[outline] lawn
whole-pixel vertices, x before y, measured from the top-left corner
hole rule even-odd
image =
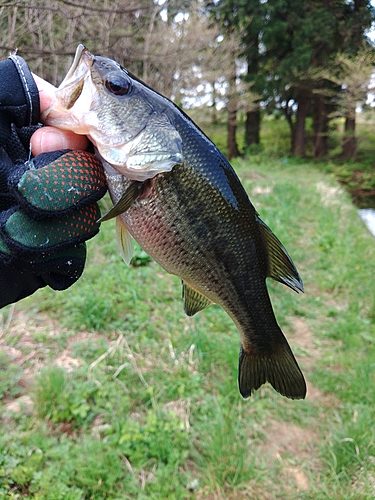
[[[137,247],[134,264],[127,269],[116,248],[114,222],[103,223],[100,234],[89,243],[87,264],[83,277],[66,292],[41,291],[15,305],[1,310],[0,399],[2,422],[0,430],[0,499],[74,500],[93,499],[327,499],[372,499],[375,495],[375,292],[375,241],[365,228],[349,198],[332,176],[311,163],[287,159],[273,159],[261,153],[233,163],[258,212],[288,249],[304,281],[305,293],[298,295],[274,281],[268,283],[276,315],[309,383],[306,401],[290,401],[266,386],[244,402],[237,389],[238,336],[235,326],[219,306],[213,306],[191,318],[184,316],[179,278],[168,275]]]

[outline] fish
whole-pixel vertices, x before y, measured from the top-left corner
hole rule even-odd
[[[248,398],[265,383],[269,383],[280,394],[292,399],[303,399],[306,395],[306,382],[287,340],[276,321],[265,279],[271,278],[286,285],[296,292],[304,291],[302,280],[286,249],[258,214],[234,170],[226,158],[188,115],[169,99],[160,94],[112,59],[93,55],[81,43],[77,48],[71,68],[56,91],[52,104],[41,116],[45,124],[87,135],[103,165],[113,206],[98,222],[116,217],[117,238],[123,259],[129,264],[132,254],[133,238],[158,263],[168,272],[181,278],[184,309],[187,316],[192,316],[212,304],[219,304],[232,319],[240,334],[240,347],[238,369],[238,387],[243,399]]]

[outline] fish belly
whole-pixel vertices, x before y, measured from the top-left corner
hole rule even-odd
[[[242,302],[241,297],[250,292],[248,278],[252,274],[259,275],[259,268],[264,264],[257,262],[256,245],[248,233],[248,228],[233,224],[233,211],[219,193],[214,193],[210,186],[196,186],[191,181],[188,186],[173,172],[157,176],[149,196],[136,201],[121,217],[131,234],[144,250],[168,272],[180,277],[212,301],[233,312],[229,302],[238,303]],[[251,287],[256,287],[257,280],[264,290],[265,286],[260,277],[252,282]]]

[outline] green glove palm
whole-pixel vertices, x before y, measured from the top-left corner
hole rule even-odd
[[[43,153],[32,160],[12,169],[8,179],[9,190],[15,201],[15,205],[0,215],[0,233],[4,242],[10,250],[17,252],[18,257],[26,258],[43,256],[82,242],[94,236],[99,231],[99,226],[96,222],[100,216],[99,206],[94,202],[104,195],[106,188],[105,176],[100,161],[93,155],[84,151],[64,152]]]
[[[86,254],[85,241],[93,237],[99,230],[98,220],[100,216],[100,211],[96,201],[106,193],[106,179],[100,162],[93,154],[82,151],[60,151],[42,154],[25,163],[15,165],[5,153],[0,151],[0,261],[2,273],[2,281],[0,290],[1,306],[20,299],[46,284],[57,290],[66,289],[80,277],[84,269]]]

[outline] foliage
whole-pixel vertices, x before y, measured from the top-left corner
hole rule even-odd
[[[23,374],[23,370],[18,364],[14,363],[10,357],[4,352],[0,352],[0,400],[7,396],[10,397],[14,397],[18,395],[22,392],[22,388],[20,387],[19,382]]]
[[[93,382],[82,380],[76,376],[74,378],[65,373],[63,369],[59,367],[50,367],[42,370],[35,380],[32,394],[32,398],[36,412],[42,419],[49,420],[54,423],[73,422],[77,425],[81,425],[93,419],[93,414],[91,407],[93,404],[95,396],[98,391],[98,387]]]
[[[357,53],[355,57],[346,55],[342,53],[337,54],[335,62],[338,68],[337,76],[332,76],[331,79],[342,85],[343,92],[339,97],[341,113],[345,116],[349,115],[355,118],[356,107],[360,105],[363,106],[366,101],[371,78],[373,71],[375,61],[375,57],[373,49],[363,45],[362,49]]]
[[[247,80],[254,83],[254,90],[263,97],[263,104],[270,110],[279,109],[284,112],[291,129],[291,151],[299,156],[304,156],[306,151],[305,136],[305,125],[307,116],[313,116],[315,137],[314,157],[327,155],[327,141],[329,116],[343,101],[337,98],[346,81],[342,71],[332,75],[332,66],[338,53],[345,53],[347,58],[354,58],[363,44],[368,43],[365,34],[366,30],[370,27],[374,17],[374,8],[368,0],[353,2],[342,1],[336,2],[284,0],[270,0],[266,2],[249,2],[229,0],[215,2],[213,8],[225,31],[229,24],[240,34],[242,42],[242,52],[246,60],[247,68]],[[249,131],[254,131],[256,125],[249,123],[245,130],[247,145],[253,143],[249,138]],[[361,71],[357,74],[357,82],[362,78],[360,85],[365,86],[368,78]],[[260,119],[252,113],[248,118],[255,123]],[[345,113],[345,105],[341,111]]]

